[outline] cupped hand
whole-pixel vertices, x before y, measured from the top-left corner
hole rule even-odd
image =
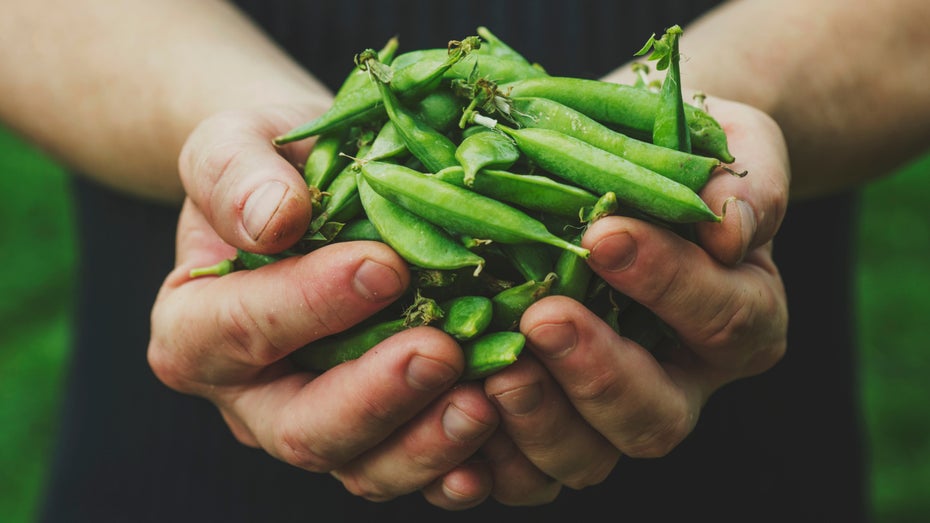
[[[537,302],[522,318],[520,329],[527,335],[529,356],[486,380],[485,390],[499,408],[502,428],[484,447],[495,480],[493,496],[507,504],[539,504],[555,499],[563,485],[577,489],[601,482],[611,473],[622,455],[641,458],[666,456],[691,432],[707,399],[724,384],[766,371],[778,362],[785,352],[788,320],[785,291],[772,257],[773,240],[786,210],[790,173],[785,143],[777,125],[765,114],[741,104],[711,98],[707,108],[725,128],[736,161],[731,170],[749,173],[741,178],[720,169],[700,194],[714,211],[725,215],[721,223],[703,223],[696,228],[699,245],[686,240],[670,230],[631,218],[614,216],[597,221],[587,230],[582,244],[591,250],[590,266],[613,288],[649,308],[676,332],[678,342],[650,352],[618,333],[578,302],[564,297],[550,297]]]
[[[264,253],[278,252],[298,240],[312,217],[309,193],[295,165],[305,158],[311,143],[301,142],[277,149],[270,139],[302,122],[306,113],[290,108],[220,113],[197,128],[185,145],[178,167],[188,196],[178,221],[176,266],[163,283],[151,315],[152,335],[147,356],[159,380],[176,391],[204,397],[216,405],[236,438],[246,445],[260,447],[278,459],[315,473],[331,473],[350,491],[367,499],[384,500],[419,490],[433,505],[456,510],[477,504],[489,495],[491,480],[486,466],[468,459],[495,430],[499,415],[478,384],[457,384],[464,365],[461,350],[453,340],[434,328],[422,327],[394,336],[359,358],[318,375],[296,369],[287,358],[292,351],[354,325],[394,302],[410,283],[405,262],[387,246],[372,241],[335,244],[251,271],[236,272],[220,277],[190,278],[190,270],[233,257],[237,248]]]

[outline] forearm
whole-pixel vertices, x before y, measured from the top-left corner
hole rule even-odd
[[[233,8],[220,0],[160,0],[156,2],[141,0],[36,3],[24,0],[15,0],[0,18],[0,44],[6,51],[0,61],[0,119],[62,162],[122,190],[162,200],[180,200],[183,193],[177,174],[177,158],[182,144],[195,125],[205,117],[221,110],[273,103],[328,105],[329,92],[282,52]]]
[[[877,0],[851,5],[843,0],[742,0],[729,2],[685,28],[682,43],[682,84],[712,95],[748,103],[772,115],[784,131],[792,162],[792,198],[808,197],[839,190],[888,173],[927,148],[930,129],[930,35],[924,23],[930,19],[930,3],[923,0]]]

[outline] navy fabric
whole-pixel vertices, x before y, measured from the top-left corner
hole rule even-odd
[[[203,400],[174,393],[155,380],[146,362],[150,307],[163,278],[172,268],[177,209],[143,202],[76,177],[81,247],[78,319],[58,443],[41,519],[46,522],[220,521],[224,522],[371,521],[394,517],[409,521],[512,521],[515,516],[542,523],[607,516],[620,521],[667,521],[696,518],[718,521],[866,521],[861,425],[857,405],[855,348],[851,330],[850,226],[855,216],[855,193],[792,205],[774,253],[787,286],[791,318],[788,356],[769,373],[726,386],[709,401],[693,434],[666,458],[645,460],[623,458],[607,482],[581,491],[565,490],[554,504],[533,508],[505,508],[492,501],[469,511],[450,513],[432,508],[416,494],[385,503],[370,503],[350,495],[331,477],[302,472],[236,442],[213,406]],[[329,86],[337,86],[351,66],[352,55],[398,34],[402,50],[443,46],[447,40],[472,34],[476,25],[486,25],[508,43],[555,74],[596,77],[629,59],[649,35],[675,23],[686,24],[714,2],[522,1],[303,2],[279,0],[240,1],[240,5],[270,34]]]

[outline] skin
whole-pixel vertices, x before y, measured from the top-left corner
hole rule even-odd
[[[380,501],[418,490],[430,504],[452,510],[466,508],[491,497],[516,506],[554,501],[563,487],[580,488],[603,481],[620,455],[663,456],[688,434],[708,397],[723,384],[767,370],[784,354],[787,314],[781,280],[771,259],[772,241],[790,198],[808,198],[852,186],[885,173],[923,150],[930,128],[929,35],[920,24],[930,17],[930,4],[921,0],[875,0],[851,10],[843,0],[747,0],[729,3],[683,30],[683,85],[709,93],[708,109],[726,128],[738,166],[753,173],[742,180],[716,175],[701,193],[716,212],[732,197],[723,224],[697,227],[703,249],[633,219],[614,217],[598,221],[583,238],[594,269],[617,289],[654,309],[686,342],[656,362],[566,297],[550,297],[534,305],[521,320],[529,356],[484,383],[453,386],[464,364],[457,344],[435,328],[420,328],[397,335],[358,360],[321,375],[297,372],[281,358],[296,348],[361,320],[398,296],[410,277],[398,256],[382,244],[363,242],[332,245],[306,257],[223,278],[189,280],[187,271],[231,256],[237,247],[256,252],[276,252],[296,239],[310,220],[310,205],[296,164],[305,157],[313,140],[273,149],[270,139],[323,112],[331,99],[323,87],[231,8],[219,1],[34,2],[10,0],[0,21],[0,45],[9,50],[0,60],[0,119],[62,161],[116,188],[145,198],[184,203],[179,220],[176,269],[166,278],[152,312],[152,337],[148,354],[154,372],[170,388],[212,400],[239,441],[308,471],[331,474],[355,494]],[[610,76],[614,79],[634,78],[627,66]],[[470,460],[479,448],[485,460]]]

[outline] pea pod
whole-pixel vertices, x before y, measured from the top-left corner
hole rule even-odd
[[[465,267],[475,267],[479,273],[485,262],[483,258],[465,248],[462,244],[434,225],[380,195],[371,188],[365,178],[359,175],[357,182],[361,202],[368,217],[385,243],[389,245],[403,258],[414,266],[430,269],[457,269]]]
[[[478,171],[484,169],[509,169],[520,157],[520,152],[513,140],[504,134],[489,129],[485,131],[473,133],[463,138],[455,149],[454,156],[462,167],[464,171],[463,183],[469,187],[473,185]]]
[[[555,262],[550,252],[551,247],[547,245],[538,243],[518,243],[514,244],[498,244],[498,248],[525,280],[543,280],[553,269]],[[574,254],[568,251],[561,250],[559,252],[578,259]]]
[[[695,191],[699,191],[706,183],[714,169],[720,165],[720,161],[713,158],[674,150],[633,138],[613,130],[580,112],[559,102],[544,98],[534,97],[519,97],[509,99],[512,106],[511,118],[522,127],[544,128],[561,132],[584,141],[679,182]]]
[[[486,334],[463,345],[462,349],[465,360],[465,368],[459,380],[477,380],[488,376],[505,368],[515,362],[525,346],[526,339],[521,333],[504,331]]]
[[[329,184],[332,179],[348,162],[346,158],[340,155],[344,148],[346,137],[344,130],[337,130],[320,136],[309,153],[303,169],[304,178],[308,187],[322,188]]]
[[[580,209],[594,205],[599,197],[586,190],[579,187],[558,182],[546,176],[516,174],[506,171],[490,169],[483,169],[470,189],[480,194],[528,209],[557,215],[569,218],[577,218]],[[456,166],[436,172],[432,176],[440,180],[461,187],[465,187],[463,167]]]
[[[345,362],[359,358],[369,350],[391,336],[410,328],[429,324],[440,319],[442,315],[442,311],[434,300],[417,296],[414,302],[405,312],[401,318],[384,321],[378,321],[323,338],[299,349],[291,354],[290,359],[304,370],[324,371]]]
[[[623,127],[642,136],[651,136],[660,97],[658,93],[628,85],[583,78],[545,76],[518,80],[501,86],[501,90],[513,97],[542,97],[562,103],[600,122]],[[686,103],[685,110],[692,145],[695,149],[727,163],[731,163],[735,160],[729,151],[725,132],[715,119],[699,108]]]
[[[376,85],[369,83],[348,91],[332,104],[330,108],[320,116],[273,139],[273,144],[280,145],[317,135],[335,128],[382,117],[385,113],[381,101],[382,97]],[[477,37],[469,37],[453,48],[443,60],[426,60],[417,61],[403,68],[396,70],[391,81],[392,88],[405,97],[412,99],[420,98],[437,87],[446,71],[472,51],[477,44]],[[377,55],[371,50],[370,56]]]
[[[353,220],[345,224],[333,241],[345,242],[343,241],[378,241],[383,242],[382,238],[375,227],[367,217]]]
[[[661,86],[660,97],[657,107],[652,134],[653,143],[671,149],[691,153],[691,142],[686,120],[685,107],[681,90],[679,41],[682,31],[680,26],[674,25],[658,40],[652,35],[642,49],[634,55],[641,56],[653,49],[649,59],[657,61],[657,70],[668,70]]]
[[[567,256],[561,255],[556,262],[554,272],[558,276],[553,285],[551,293],[566,296],[582,303],[586,296],[588,288],[594,273],[590,267],[585,261],[575,256]],[[581,234],[574,239],[575,242],[580,244]]]
[[[494,308],[492,323],[495,327],[504,330],[510,330],[517,327],[524,312],[535,302],[550,294],[553,285],[558,276],[554,273],[550,273],[542,280],[530,280],[524,283],[502,291],[491,297]]]
[[[490,325],[493,313],[493,304],[489,298],[475,295],[458,296],[440,305],[444,313],[440,327],[444,331],[460,341],[470,340],[482,334]]]
[[[569,250],[585,258],[589,255],[589,251],[550,233],[541,222],[506,204],[431,177],[403,166],[381,162],[368,162],[361,165],[361,171],[374,190],[383,196],[414,213],[448,230],[501,243],[519,243],[536,241]]]
[[[660,219],[676,223],[684,223],[702,221],[721,221],[720,217],[714,214],[694,191],[681,184],[573,137],[552,130],[531,128],[515,129],[498,125],[497,127],[513,137],[523,153],[544,169],[582,187],[600,194],[614,192],[620,201]]]
[[[376,62],[372,59],[365,63],[371,69],[386,112],[396,131],[403,141],[410,153],[415,157],[430,171],[435,171],[458,164],[455,155],[456,145],[446,136],[430,126],[401,105],[396,95],[388,84],[390,80],[390,75],[384,73],[390,70],[375,68]]]

